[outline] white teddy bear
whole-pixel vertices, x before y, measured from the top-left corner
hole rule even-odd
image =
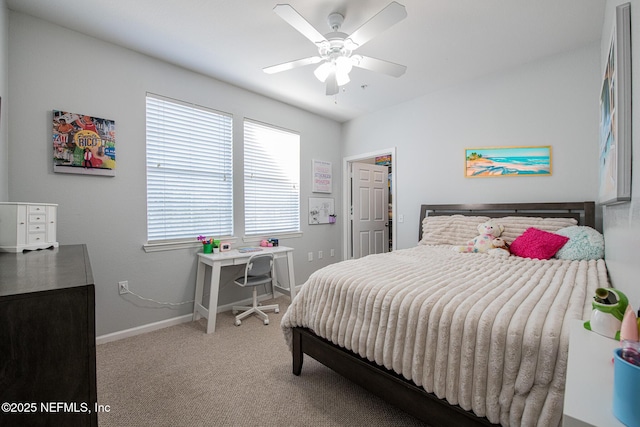
[[[494,221],[488,221],[478,225],[477,230],[478,228],[479,235],[472,240],[468,241],[466,245],[454,247],[454,250],[465,253],[484,253],[495,248],[492,242],[495,238],[499,237],[504,230],[504,226],[493,222]]]

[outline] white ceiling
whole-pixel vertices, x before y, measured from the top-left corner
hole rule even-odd
[[[7,0],[9,9],[35,16],[88,35],[120,45],[342,122],[455,84],[587,45],[599,40],[604,16],[605,0],[397,0],[407,8],[408,17],[360,48],[357,53],[402,64],[408,67],[406,74],[398,78],[354,68],[350,75],[352,81],[335,96],[326,96],[324,85],[313,76],[314,65],[271,75],[262,72],[264,67],[317,54],[316,47],[271,10],[279,2],[288,2],[323,34],[330,32],[326,17],[334,11],[346,16],[341,31],[349,34],[386,6],[391,0],[76,0]]]

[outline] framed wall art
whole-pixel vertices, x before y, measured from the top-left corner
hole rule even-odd
[[[313,185],[312,192],[317,193],[332,193],[332,166],[331,162],[313,159],[312,162],[312,172],[313,174],[312,179]]]
[[[111,120],[57,110],[53,110],[52,130],[54,172],[90,175],[115,176],[116,161],[115,152],[115,122]]]
[[[606,205],[629,201],[631,196],[631,54],[630,4],[626,3],[616,7],[616,13],[607,60],[604,66],[604,73],[600,101],[599,180],[599,202]]]
[[[335,203],[334,198],[321,198],[309,197],[309,219],[308,223],[311,225],[324,224],[329,224],[334,222],[335,216]]]
[[[475,148],[465,149],[465,177],[485,177],[508,176],[549,176],[552,172],[552,161],[551,146],[514,146],[512,147],[501,147]]]

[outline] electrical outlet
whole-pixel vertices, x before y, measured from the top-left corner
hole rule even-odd
[[[318,259],[323,259],[323,251],[318,251]]]
[[[308,261],[311,262],[313,261],[313,252],[309,252],[308,255]]]
[[[118,287],[119,293],[120,295],[129,293],[128,282],[129,281],[122,281],[118,282]]]
[[[333,257],[335,256],[335,251],[336,250],[332,249],[330,251],[330,256]]]

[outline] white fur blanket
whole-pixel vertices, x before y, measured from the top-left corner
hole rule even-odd
[[[291,327],[308,327],[320,336],[400,374],[441,398],[505,426],[555,426],[561,423],[568,348],[569,325],[572,319],[586,319],[590,316],[592,296],[596,288],[609,286],[604,261],[532,260],[513,256],[505,258],[483,254],[455,253],[447,246],[422,246],[333,264],[314,273],[298,293],[281,322],[286,340],[291,345]]]

